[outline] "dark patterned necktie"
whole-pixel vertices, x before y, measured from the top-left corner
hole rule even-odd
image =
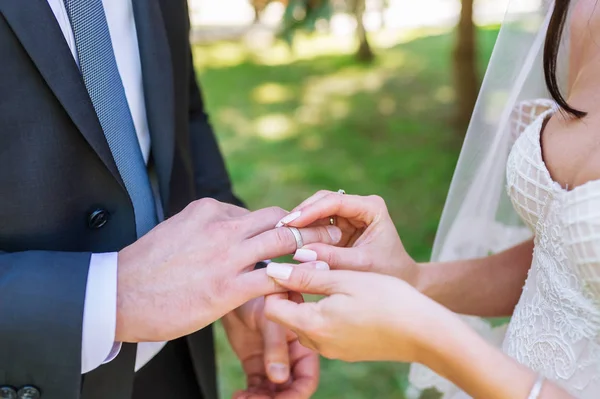
[[[154,198],[147,171],[128,104],[123,84],[118,70],[102,0],[64,0],[74,35],[81,73],[86,87],[119,172],[132,202],[134,208],[137,236],[141,237],[157,224],[157,217]]]

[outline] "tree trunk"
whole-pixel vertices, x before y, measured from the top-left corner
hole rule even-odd
[[[253,23],[256,24],[258,24],[260,21],[260,12],[257,6],[255,6],[253,7],[254,11],[254,19]]]
[[[479,84],[476,61],[475,28],[473,21],[473,0],[462,0],[462,5],[459,23],[457,30],[457,39],[454,54],[454,62],[455,86],[458,106],[457,121],[460,128],[464,129],[468,126],[478,94]]]
[[[356,56],[357,60],[364,62],[371,62],[374,58],[374,54],[369,43],[363,19],[365,10],[365,0],[354,0],[354,5],[353,10],[357,25],[356,30],[357,38],[359,42],[359,47],[357,51]]]
[[[260,22],[260,18],[262,13],[266,8],[271,1],[272,0],[250,0],[250,2],[254,10],[254,23],[256,24]]]

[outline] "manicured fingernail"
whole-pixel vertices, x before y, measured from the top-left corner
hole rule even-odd
[[[300,211],[296,211],[287,215],[283,218],[277,223],[276,227],[281,227],[295,220],[300,217],[301,213]]]
[[[288,366],[282,363],[272,363],[268,365],[269,369],[269,373],[270,377],[276,380],[275,382],[281,383],[286,382],[289,378],[289,370]]]
[[[309,249],[303,249],[301,248],[296,251],[294,255],[293,259],[299,262],[312,262],[317,260],[317,254],[316,252]]]
[[[317,261],[315,266],[317,270],[330,270],[330,268],[328,264],[324,262],[319,261],[318,263]]]
[[[293,268],[292,266],[275,263],[272,262],[267,265],[266,271],[267,275],[273,278],[283,280],[288,280],[292,272]]]
[[[341,229],[336,226],[327,226],[326,229],[332,240],[333,244],[337,244],[341,239],[342,237],[342,233]]]

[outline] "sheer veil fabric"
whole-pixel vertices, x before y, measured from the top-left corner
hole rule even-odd
[[[548,107],[554,106],[545,84],[542,60],[545,36],[553,7],[553,0],[510,0],[472,117],[454,175],[436,236],[432,256],[432,261],[448,261],[481,257],[504,250],[532,237],[532,233],[522,222],[513,207],[506,191],[506,166],[510,148],[521,131],[537,116],[536,111],[540,107],[528,107],[530,100],[548,99]],[[442,399],[456,399],[469,397],[449,382],[422,365],[412,364],[409,376],[410,387],[408,396],[417,397],[422,390],[435,388],[442,394]],[[508,323],[474,317],[460,316],[491,343],[500,348]],[[569,27],[567,20],[559,54],[557,68],[558,79],[563,88],[567,82]]]

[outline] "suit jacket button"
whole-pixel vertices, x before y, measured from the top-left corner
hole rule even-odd
[[[88,219],[88,226],[92,229],[98,229],[102,227],[107,223],[109,215],[107,211],[103,209],[97,209],[89,214]]]
[[[33,386],[22,386],[17,393],[17,399],[40,399],[41,397],[40,391],[35,387]]]
[[[0,386],[0,399],[17,399],[17,393],[14,388],[13,388],[9,386]]]

